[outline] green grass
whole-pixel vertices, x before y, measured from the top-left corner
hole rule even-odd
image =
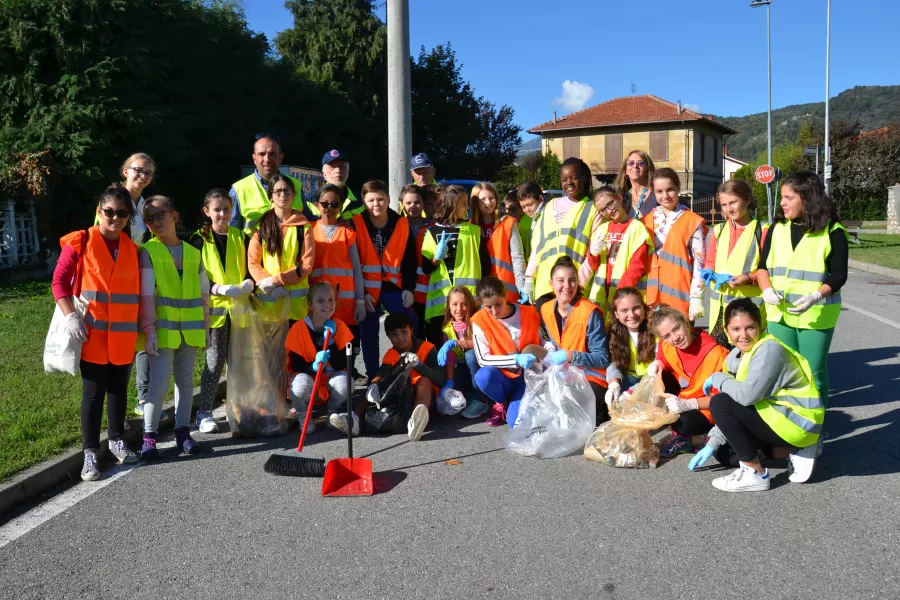
[[[860,234],[861,246],[851,242],[849,246],[851,259],[857,260],[890,268],[900,269],[900,235],[894,234]]]
[[[54,303],[48,280],[0,286],[0,482],[8,479],[11,475],[80,443],[81,435],[80,422],[81,378],[63,374],[45,374],[43,367],[43,345],[54,307]],[[136,391],[133,374],[129,390],[129,408],[133,409],[136,402]],[[205,361],[200,359],[195,367],[195,386],[199,381],[199,376]]]

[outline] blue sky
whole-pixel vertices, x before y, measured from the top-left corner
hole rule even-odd
[[[740,116],[766,110],[766,8],[749,8],[749,0],[645,0],[641,2],[615,2],[611,0],[571,0],[562,3],[543,0],[410,0],[411,42],[412,53],[451,41],[465,78],[471,82],[476,92],[499,105],[510,104],[515,110],[517,123],[526,129],[550,119],[555,109],[561,116],[582,105],[587,106],[631,93],[632,82],[640,94],[653,94],[674,102],[680,100],[694,110],[726,116]],[[900,57],[896,49],[900,16],[900,3],[896,0],[833,0],[832,5],[831,60],[831,96],[856,85],[900,85]],[[826,0],[772,0],[773,108],[825,99]],[[294,23],[282,0],[244,0],[250,28],[266,33],[270,40]]]

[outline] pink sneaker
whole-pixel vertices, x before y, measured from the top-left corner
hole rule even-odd
[[[489,416],[486,421],[487,425],[491,427],[497,427],[506,423],[506,416],[507,412],[505,406],[501,403],[494,403],[490,410]]]

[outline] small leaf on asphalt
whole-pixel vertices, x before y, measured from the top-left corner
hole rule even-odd
[[[461,461],[457,459],[449,459],[444,462],[448,465],[457,465],[461,464]]]

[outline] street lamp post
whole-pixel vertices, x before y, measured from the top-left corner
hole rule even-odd
[[[409,23],[409,0],[388,0],[386,10],[387,23],[388,87],[388,177],[391,208],[399,210],[400,190],[409,181],[411,148],[410,42]]]
[[[768,97],[767,140],[767,147],[768,165],[772,166],[772,112],[771,91],[772,87],[771,82],[771,29],[770,8],[771,0],[753,0],[749,6],[754,8],[764,6],[766,7],[767,19],[767,51],[768,73]],[[771,221],[773,217],[773,203],[771,183],[766,184],[767,202],[769,220]]]
[[[826,78],[825,83],[826,87],[825,108],[825,117],[824,150],[825,154],[824,161],[824,183],[826,194],[830,191],[831,168],[830,147],[830,114],[829,110],[830,98],[830,26],[831,0],[827,0],[827,23],[826,46]]]

